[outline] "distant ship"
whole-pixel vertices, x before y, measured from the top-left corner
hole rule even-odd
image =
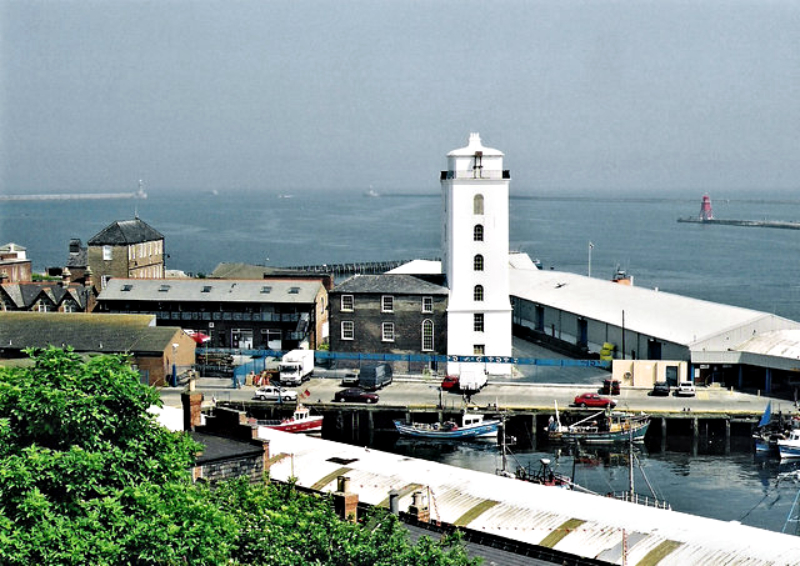
[[[365,196],[372,197],[378,197],[381,195],[371,187],[370,188],[370,189],[364,193]]]

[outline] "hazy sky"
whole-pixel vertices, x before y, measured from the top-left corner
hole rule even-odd
[[[619,0],[474,0],[281,0],[150,0],[0,0],[0,193],[71,191],[134,190],[142,178],[148,190],[258,188],[282,192],[311,187],[386,191],[436,191],[447,151],[465,145],[470,131],[480,132],[485,145],[504,150],[514,192],[550,192],[560,188],[692,191],[737,188],[768,189],[800,187],[800,3],[796,0]]]

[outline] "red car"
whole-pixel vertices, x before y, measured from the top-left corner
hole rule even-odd
[[[447,391],[459,391],[459,376],[451,375],[446,375],[441,383],[441,389]]]
[[[574,405],[585,408],[586,407],[598,407],[602,408],[611,407],[615,407],[617,403],[615,400],[593,393],[584,393],[574,398]]]

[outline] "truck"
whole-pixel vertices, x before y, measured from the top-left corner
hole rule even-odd
[[[473,368],[462,368],[459,376],[458,385],[459,388],[462,393],[471,394],[479,392],[487,383],[487,374],[483,369]]]
[[[282,385],[299,385],[304,381],[309,380],[314,368],[314,351],[298,349],[290,351],[283,355],[279,367],[279,378]]]
[[[358,383],[360,387],[366,390],[375,390],[380,389],[386,385],[391,384],[393,380],[392,375],[392,367],[386,363],[379,363],[377,364],[370,364],[362,366],[358,376]]]

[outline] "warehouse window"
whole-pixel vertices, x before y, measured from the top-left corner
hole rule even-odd
[[[474,332],[484,332],[484,313],[474,313]]]
[[[382,324],[382,341],[387,342],[394,342],[395,338],[395,327],[394,323],[387,322]]]
[[[484,198],[482,194],[478,194],[474,196],[473,207],[473,213],[476,215],[484,215]]]
[[[474,257],[474,271],[483,271],[484,269],[484,257],[480,254],[476,254]]]
[[[482,242],[484,239],[484,229],[483,225],[477,223],[474,227],[473,233],[474,231],[473,237],[474,241],[478,242]]]
[[[354,309],[354,299],[353,295],[341,295],[341,311],[346,312],[352,312]]]
[[[480,302],[484,300],[484,289],[482,285],[476,285],[474,288],[474,301]]]
[[[387,313],[391,313],[394,311],[393,306],[393,296],[382,296],[382,301],[381,312]]]

